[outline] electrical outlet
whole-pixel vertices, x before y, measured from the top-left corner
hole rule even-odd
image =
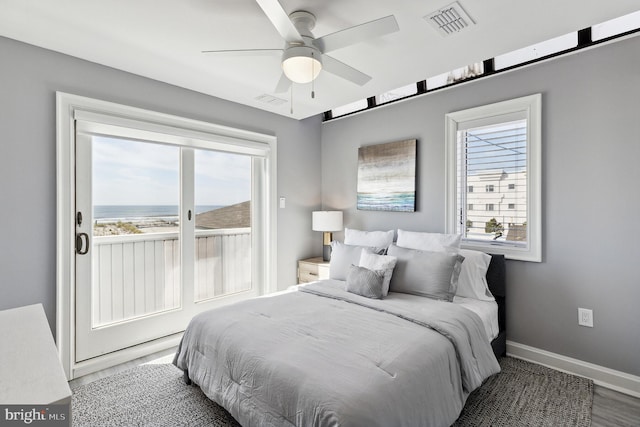
[[[593,313],[592,309],[578,308],[578,324],[582,326],[593,327]]]

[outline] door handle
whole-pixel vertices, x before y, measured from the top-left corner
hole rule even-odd
[[[76,253],[80,255],[84,255],[88,253],[89,247],[89,237],[87,233],[78,233],[76,236]]]

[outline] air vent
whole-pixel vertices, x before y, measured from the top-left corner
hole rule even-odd
[[[475,25],[474,21],[467,15],[458,2],[454,2],[424,17],[442,36],[448,36],[459,32],[471,26]]]
[[[279,98],[271,95],[265,94],[264,94],[255,98],[257,101],[271,105],[276,106],[278,106],[284,104],[288,102],[286,99]]]

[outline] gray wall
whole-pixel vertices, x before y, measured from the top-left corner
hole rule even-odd
[[[287,208],[278,210],[278,283],[281,288],[296,283],[296,259],[320,252],[320,235],[311,231],[311,211],[320,207],[320,117],[298,121],[226,101],[0,37],[0,310],[41,302],[55,334],[56,275],[56,159],[55,92],[60,91],[244,129],[277,135],[278,141],[278,195],[287,197]]]
[[[322,190],[324,207],[345,210],[345,226],[367,230],[399,228],[437,232],[444,231],[445,172],[444,115],[449,112],[540,92],[543,98],[543,263],[508,261],[508,339],[520,343],[640,376],[640,318],[638,307],[640,299],[640,276],[637,269],[640,238],[637,215],[640,210],[640,169],[637,163],[640,156],[640,36],[554,60],[323,124],[322,129]],[[358,146],[407,139],[418,138],[418,211],[414,213],[382,213],[355,210],[357,153]],[[594,329],[580,327],[577,323],[577,307],[594,309]]]

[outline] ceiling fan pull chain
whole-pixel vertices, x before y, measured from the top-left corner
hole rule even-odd
[[[315,97],[314,85],[315,79],[315,60],[312,60],[311,63],[311,85],[312,83],[311,98],[314,99]],[[311,52],[312,59],[316,59],[314,57],[314,52]]]
[[[292,81],[290,88],[290,114],[293,115],[293,87],[294,85]]]

